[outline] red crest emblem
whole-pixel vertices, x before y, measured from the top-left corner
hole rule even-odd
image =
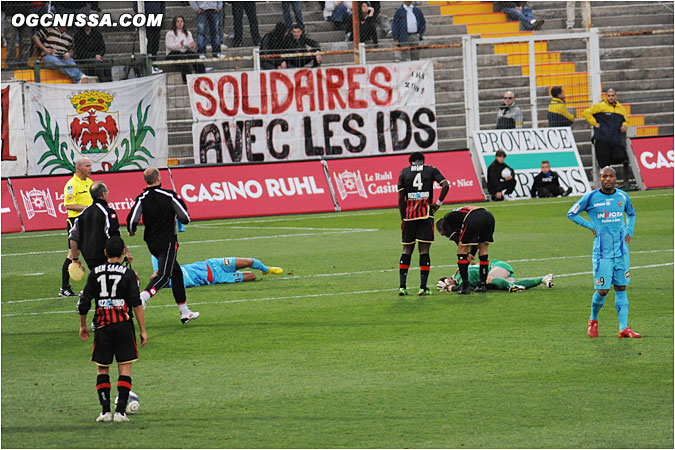
[[[113,100],[112,95],[99,91],[86,91],[72,97],[71,102],[78,114],[73,116],[69,116],[70,137],[73,144],[80,153],[96,160],[100,159],[108,153],[115,145],[119,132],[117,121],[117,113],[108,111]]]

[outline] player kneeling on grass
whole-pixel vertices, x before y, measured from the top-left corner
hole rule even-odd
[[[140,330],[141,345],[145,346],[148,339],[144,322],[144,314],[139,294],[139,281],[134,271],[122,265],[122,256],[125,246],[121,237],[113,237],[106,242],[105,249],[108,263],[97,266],[90,272],[87,282],[78,302],[77,308],[80,315],[80,328],[79,333],[82,340],[87,341],[90,333],[86,318],[93,298],[96,302],[94,321],[95,325],[94,344],[91,360],[97,364],[98,372],[96,387],[102,410],[96,422],[127,422],[126,407],[132,386],[131,373],[131,364],[139,358],[134,327],[132,319],[135,312]],[[113,362],[113,356],[117,360],[119,376],[117,384],[118,400],[114,416],[111,411],[111,388],[109,369]]]
[[[506,290],[510,292],[517,292],[532,288],[542,284],[549,288],[553,288],[553,274],[548,274],[542,277],[515,280],[512,267],[506,262],[498,260],[491,260],[489,266],[487,280],[487,288],[491,289]],[[463,280],[458,270],[453,276],[440,279],[437,285],[438,291],[459,291]],[[473,264],[468,267],[469,284],[472,289],[480,286],[480,266],[477,264]]]
[[[283,273],[283,269],[279,267],[267,266],[257,259],[251,258],[228,257],[226,258],[211,258],[204,261],[195,262],[190,264],[181,265],[183,276],[184,284],[186,288],[205,285],[235,283],[250,281],[255,281],[256,275],[252,272],[241,272],[237,269],[250,268],[259,270],[264,274],[279,274]],[[158,272],[158,260],[152,256],[152,263],[154,272],[152,277],[156,277]]]

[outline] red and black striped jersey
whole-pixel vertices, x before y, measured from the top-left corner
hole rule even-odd
[[[405,204],[405,215],[403,219],[404,221],[423,219],[430,217],[429,212],[429,208],[433,200],[433,185],[434,181],[440,184],[446,180],[438,169],[429,165],[412,165],[403,169],[400,174],[398,182],[398,187],[399,195],[403,192]]]
[[[474,206],[462,206],[446,214],[443,219],[443,229],[446,234],[452,241],[455,234],[460,232],[467,216],[473,211],[486,208]]]
[[[133,315],[133,307],[141,305],[139,293],[139,282],[135,272],[131,269],[123,266],[118,263],[107,263],[96,267],[90,272],[84,289],[79,299],[77,308],[80,315],[86,315],[90,308],[92,299],[96,301],[94,320],[96,328],[132,319]]]

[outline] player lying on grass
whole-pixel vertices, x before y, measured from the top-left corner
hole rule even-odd
[[[542,277],[515,280],[513,269],[507,262],[496,260],[491,260],[488,270],[487,287],[489,289],[506,290],[510,292],[519,292],[543,284],[549,288],[553,288],[553,274],[548,274]],[[458,270],[453,276],[440,279],[437,285],[438,291],[459,291],[462,283],[462,277]],[[468,267],[468,272],[469,284],[472,289],[480,285],[480,266],[477,264],[473,264]]]
[[[225,257],[227,258],[211,258],[204,261],[195,262],[190,264],[180,265],[182,269],[185,288],[215,284],[237,283],[256,280],[256,275],[252,272],[241,272],[237,269],[250,268],[259,270],[264,274],[279,274],[283,273],[283,269],[279,267],[267,266],[257,259],[253,258]],[[152,256],[153,271],[154,270],[152,277],[157,276],[158,270],[158,260]]]

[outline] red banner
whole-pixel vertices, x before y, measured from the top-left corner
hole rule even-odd
[[[392,207],[398,206],[398,178],[401,170],[409,165],[408,159],[409,154],[366,158],[334,160],[327,161],[329,172],[341,210],[347,210]],[[484,200],[484,196],[472,162],[469,150],[465,151],[429,153],[425,154],[425,163],[437,167],[450,183],[450,189],[444,203],[457,203]],[[441,188],[436,184],[434,198],[437,199]]]
[[[631,138],[631,147],[638,163],[640,174],[647,189],[658,188],[673,187],[675,161],[674,140],[672,135],[668,137]]]
[[[1,188],[2,190],[0,210],[1,218],[1,229],[2,233],[9,233],[21,231],[21,223],[12,198],[9,188],[9,184],[8,180],[2,180],[2,184]]]
[[[248,216],[288,214],[334,211],[334,206],[321,161],[312,162],[282,163],[257,165],[172,169],[171,173],[177,191],[186,203],[192,220]]]
[[[55,177],[12,178],[12,184],[18,206],[26,231],[65,229],[67,216],[63,201],[65,184],[73,176],[53,176]],[[109,206],[117,211],[121,225],[126,224],[126,216],[133,205],[135,197],[142,192],[146,186],[141,171],[133,172],[101,173],[92,174],[93,181],[102,181],[107,185],[109,192]],[[167,170],[160,170],[164,186],[172,190],[171,181]],[[4,223],[5,218],[3,215],[3,232],[5,232]],[[4,204],[4,189],[3,191],[3,206]]]

